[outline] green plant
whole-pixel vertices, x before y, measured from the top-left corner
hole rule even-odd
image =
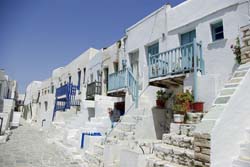
[[[190,110],[190,105],[194,100],[193,96],[192,95],[189,91],[184,92],[186,93],[179,93],[175,95],[174,100],[173,111],[177,114],[184,114]]]
[[[173,110],[175,114],[180,114],[184,115],[186,113],[186,109],[184,105],[182,104],[174,104],[173,106]]]
[[[156,96],[157,100],[167,101],[168,99],[172,94],[173,93],[162,90],[159,90],[156,92]]]
[[[175,103],[180,103],[193,102],[194,100],[193,96],[192,95],[189,91],[184,92],[186,93],[179,93],[176,95],[175,96]]]
[[[235,45],[231,45],[231,48],[233,52],[235,55],[235,59],[239,65],[241,62],[241,49],[240,38],[238,37],[237,36]]]

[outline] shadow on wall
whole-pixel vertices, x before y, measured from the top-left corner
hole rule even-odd
[[[214,49],[225,48],[227,40],[228,39],[221,39],[223,40],[219,40],[208,44],[207,49],[210,50]]]
[[[172,111],[169,109],[165,109],[167,108],[162,109],[155,107],[153,107],[152,110],[153,121],[154,123],[155,132],[157,139],[162,139],[162,135],[165,133],[169,133],[170,131],[170,126],[172,119],[171,120],[172,116]]]

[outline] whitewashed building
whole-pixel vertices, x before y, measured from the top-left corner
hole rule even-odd
[[[7,74],[6,76],[4,69],[0,70],[0,115],[1,131],[0,135],[4,133],[7,129],[11,127],[11,125],[13,113],[15,109],[15,104],[18,97],[17,87],[17,83],[16,81],[11,79]]]
[[[70,146],[71,152],[77,152],[82,155],[79,145],[84,149],[84,160],[91,166],[113,166],[132,167],[171,166],[212,166],[216,167],[249,165],[249,151],[243,151],[248,160],[236,159],[242,152],[239,143],[245,135],[245,128],[250,127],[247,111],[249,107],[241,108],[241,101],[229,100],[236,94],[238,98],[244,96],[244,90],[248,90],[247,83],[249,65],[238,65],[231,47],[237,37],[242,38],[241,29],[246,37],[249,31],[240,28],[249,24],[249,1],[245,0],[189,0],[173,7],[168,3],[128,28],[123,38],[110,46],[100,50],[90,49],[74,60],[69,65],[54,70],[51,78],[43,81],[35,91],[40,92],[37,113],[40,126],[49,126],[54,119],[54,132],[58,133],[51,138],[58,144]],[[174,96],[171,96],[164,109],[155,108],[156,92],[160,89],[171,90],[175,94],[189,90],[193,95],[196,102],[200,101],[204,102],[204,117],[201,123],[178,124],[173,123],[171,107]],[[122,117],[115,127],[111,128],[107,109],[117,106],[122,112]],[[68,89],[70,84],[77,87],[73,101],[77,99],[77,104],[71,108],[71,101],[62,101],[68,96],[59,89]],[[234,117],[232,107],[235,111],[237,105],[240,116]],[[234,124],[228,123],[229,119],[234,120]],[[244,145],[244,150],[249,149],[249,145]],[[221,136],[224,131],[227,138]],[[244,36],[243,41],[249,39]],[[225,153],[225,148],[230,150]],[[238,131],[235,127],[241,128]],[[240,86],[245,85],[245,89]]]

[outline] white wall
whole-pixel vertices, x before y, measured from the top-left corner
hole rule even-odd
[[[231,45],[235,43],[235,39],[239,34],[239,27],[247,24],[247,5],[246,1],[232,0],[227,0],[218,2],[217,0],[189,0],[173,8],[169,8],[169,6],[164,6],[151,14],[126,30],[127,37],[126,50],[127,58],[128,60],[128,54],[139,49],[140,83],[142,83],[142,88],[146,87],[148,83],[148,72],[146,54],[146,47],[151,44],[158,41],[159,43],[159,52],[161,52],[181,46],[180,45],[180,34],[196,29],[196,35],[197,41],[202,41],[202,47],[205,64],[205,76],[199,80],[203,87],[210,87],[210,82],[215,82],[211,84],[216,86],[207,91],[201,88],[198,94],[201,101],[205,101],[207,109],[211,106],[212,100],[224,83],[230,76],[235,67],[235,63],[234,56],[230,47]],[[210,24],[222,19],[224,30],[224,40],[212,42],[211,29]],[[164,39],[162,35],[164,33],[166,35]],[[189,86],[194,85],[191,81]]]
[[[240,143],[244,140],[245,136],[245,128],[250,127],[250,108],[249,104],[250,94],[245,92],[250,92],[249,81],[250,83],[250,74],[249,71],[244,80],[231,98],[228,105],[224,111],[220,116],[216,122],[211,135],[211,167],[221,167],[232,166],[232,160],[238,156],[240,152]]]

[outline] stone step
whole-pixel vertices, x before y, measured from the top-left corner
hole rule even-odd
[[[185,124],[171,123],[170,126],[170,132],[171,134],[184,135],[192,137],[193,136],[193,132],[195,131],[197,124]]]
[[[142,116],[130,115],[125,115],[121,117],[121,121],[123,122],[132,123],[137,123],[141,120],[142,120],[143,117]]]
[[[241,144],[241,145],[240,148],[241,146],[240,152],[240,156],[249,157],[250,157],[250,143],[246,143],[248,144]]]
[[[134,132],[129,132],[118,129],[114,129],[112,133],[112,137],[116,138],[120,140],[128,140],[133,138],[134,134]]]
[[[135,129],[136,125],[135,123],[124,122],[120,122],[119,124],[118,122],[118,126],[117,124],[116,129],[120,129],[119,130],[127,132],[131,132]]]
[[[154,156],[153,156],[147,159],[147,167],[186,167],[186,164],[185,166],[177,164],[172,163],[168,161],[160,159]]]
[[[177,146],[182,148],[193,149],[194,139],[194,137],[190,137],[185,135],[180,135],[168,133],[169,134],[163,134],[162,141],[163,139],[163,143],[170,145]]]
[[[102,165],[103,163],[103,158],[89,151],[85,151],[84,158],[85,156],[85,159],[91,167],[100,167],[104,165]]]
[[[95,144],[94,145],[94,150],[95,154],[99,156],[103,156],[104,146],[97,143]]]
[[[250,159],[245,159],[247,160],[241,159],[236,159],[238,160],[234,160],[233,163],[233,167],[250,167]]]
[[[182,148],[171,145],[163,144],[156,144],[154,147],[154,155],[159,158],[163,160],[168,160],[166,161],[172,162],[176,164],[185,165],[185,164],[192,165],[193,165],[194,161],[194,151],[189,149]]]

